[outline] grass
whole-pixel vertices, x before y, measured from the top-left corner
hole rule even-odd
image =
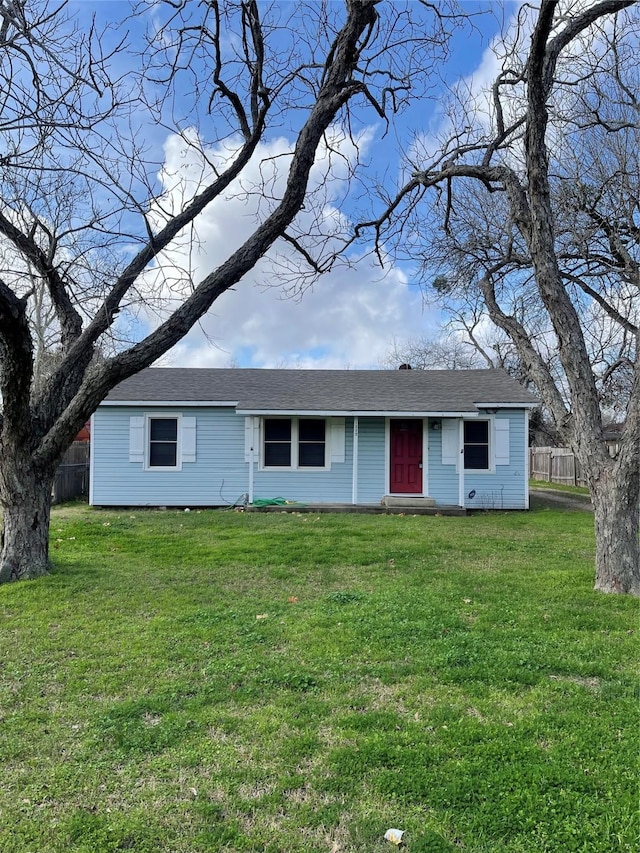
[[[638,850],[637,767],[638,762],[637,601],[593,593],[593,519],[587,512],[479,513],[468,518],[156,511],[97,511],[74,507],[54,511],[52,529],[53,574],[45,579],[0,588],[0,755],[0,848],[6,853],[203,853],[209,851],[380,853],[392,847],[381,837],[390,826],[404,829],[407,853],[612,853]]]

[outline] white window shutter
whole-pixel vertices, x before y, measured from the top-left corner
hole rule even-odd
[[[253,418],[253,446],[254,458],[257,463],[260,457],[260,437],[261,439],[260,424],[261,422],[259,417],[255,416]]]
[[[494,420],[495,436],[495,465],[509,465],[510,461],[509,435],[509,420],[503,418]]]
[[[256,429],[257,423],[255,425],[253,416],[247,416],[245,419],[245,445],[244,462],[250,462],[252,458],[252,453],[254,460],[259,449],[257,445],[258,439],[258,430]]]
[[[337,463],[344,463],[345,459],[345,417],[336,417],[331,419],[331,461]]]
[[[181,456],[182,462],[196,462],[196,417],[181,417],[181,429],[182,449]]]
[[[442,448],[442,464],[453,465],[457,465],[459,454],[459,421],[454,419],[447,419],[443,418],[441,422]]]
[[[145,444],[144,446],[145,419],[141,416],[130,416],[129,439],[129,462],[140,463],[144,462]]]

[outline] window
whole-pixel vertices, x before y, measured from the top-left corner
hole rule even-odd
[[[176,468],[178,463],[178,418],[149,418],[149,467]]]
[[[326,445],[326,419],[303,418],[264,418],[264,467],[272,467],[296,469],[303,468],[325,468],[327,464]]]
[[[298,421],[298,463],[299,467],[325,467],[325,440],[326,428],[324,419],[304,420]]]
[[[490,457],[489,448],[489,421],[474,421],[464,421],[464,468],[467,470],[488,470]]]
[[[264,463],[266,467],[291,467],[292,421],[289,419],[266,419],[264,423],[264,432],[265,436],[264,449]]]
[[[197,417],[180,414],[154,412],[153,414],[137,415],[129,417],[129,463],[143,463],[144,470],[180,472],[184,463],[196,463],[196,439]]]

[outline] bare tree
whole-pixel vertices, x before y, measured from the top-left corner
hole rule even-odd
[[[409,365],[414,369],[428,370],[449,369],[471,369],[491,366],[487,362],[470,343],[461,338],[454,333],[448,334],[441,333],[432,337],[425,336],[411,339],[394,339],[388,349],[380,360],[380,366],[385,369],[398,369],[400,365],[405,364]]]
[[[375,0],[265,6],[256,2],[155,3],[145,52],[136,57],[126,43],[126,26],[98,33],[94,25],[81,28],[65,8],[32,0],[0,1],[0,117],[2,189],[0,236],[18,260],[4,266],[0,279],[0,453],[0,499],[4,510],[0,581],[35,577],[47,571],[51,483],[60,455],[111,388],[162,356],[193,327],[218,297],[238,282],[281,239],[307,259],[324,238],[320,218],[304,232],[297,217],[308,198],[309,178],[321,146],[329,164],[345,159],[336,136],[350,136],[356,148],[360,125],[349,104],[372,110],[384,120],[421,86],[447,37],[443,9],[424,5],[416,27],[407,8],[389,4],[381,13]],[[284,127],[296,143],[275,162],[264,160],[259,184],[243,184],[241,191],[261,198],[254,231],[222,264],[195,281],[190,269],[178,269],[169,262],[171,247],[197,239],[196,218],[240,181],[268,134],[282,134]],[[37,345],[33,337],[32,313],[42,293],[53,316],[55,362],[44,383],[36,380]],[[142,304],[157,315],[157,326],[144,338],[109,352],[109,339],[117,333],[118,317]],[[200,176],[167,171],[148,131],[151,124],[178,139],[185,153],[201,163]],[[283,190],[273,178],[275,165],[287,169]],[[139,27],[149,9],[142,4],[130,26]],[[225,157],[211,157],[214,146],[225,149]]]
[[[464,288],[453,289],[445,276],[437,276],[431,283],[428,302],[441,308],[446,319],[440,326],[436,334],[405,340],[395,338],[382,359],[381,366],[392,368],[406,362],[419,369],[464,369],[501,368],[520,381],[527,381],[511,339],[492,323],[484,306],[474,292]],[[443,240],[439,239],[437,244],[441,247]]]
[[[373,229],[379,241],[403,234],[406,251],[420,253],[430,276],[437,272],[447,298],[477,293],[492,322],[511,339],[529,379],[537,389],[563,441],[572,447],[585,470],[595,510],[597,590],[640,594],[640,552],[638,538],[640,494],[640,357],[638,350],[640,235],[638,149],[639,136],[638,5],[630,0],[602,0],[587,6],[542,0],[533,18],[530,6],[521,7],[516,36],[504,50],[501,67],[487,101],[458,90],[452,109],[452,120],[436,151],[414,146],[407,166],[413,173],[381,215],[355,229],[358,236]],[[603,435],[603,413],[613,405],[625,419],[619,453],[611,459]],[[409,236],[428,233],[438,220],[437,237],[421,246]]]

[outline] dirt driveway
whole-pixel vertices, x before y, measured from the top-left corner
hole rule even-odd
[[[589,496],[576,494],[550,489],[536,488],[530,489],[530,504],[531,508],[556,508],[577,511],[594,511]]]

